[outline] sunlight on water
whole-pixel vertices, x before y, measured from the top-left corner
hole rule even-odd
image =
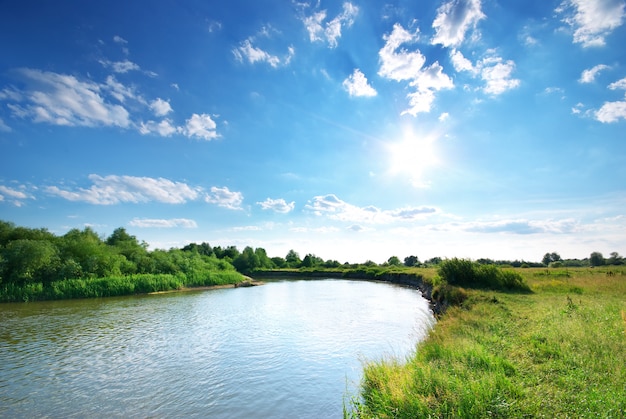
[[[415,290],[379,283],[337,280],[311,281],[277,281],[258,287],[92,300],[0,305],[0,359],[0,417],[148,417],[312,417],[341,417],[343,399],[347,392],[355,393],[361,374],[362,360],[387,356],[406,356],[435,322],[426,300]]]

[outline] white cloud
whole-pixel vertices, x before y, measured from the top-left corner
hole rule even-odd
[[[614,90],[619,89],[626,90],[626,78],[623,78],[611,84],[608,87],[609,89]]]
[[[157,98],[157,99],[151,102],[150,105],[150,109],[154,112],[155,116],[159,117],[164,116],[173,111],[169,103],[169,101],[166,101],[160,98]]]
[[[610,123],[619,121],[621,119],[626,119],[626,101],[617,101],[615,102],[605,102],[601,108],[597,112],[596,110],[595,116],[598,121],[605,123]]]
[[[571,26],[574,31],[573,37],[574,43],[580,43],[584,47],[591,47],[604,46],[606,42],[605,39],[612,31],[621,26],[626,15],[625,10],[625,3],[621,0],[564,0],[556,10],[557,13],[561,13],[565,15],[564,22]]]
[[[408,95],[410,107],[401,113],[414,115],[420,112],[429,112],[434,101],[436,91],[455,87],[449,76],[443,73],[443,68],[436,62],[426,68],[422,68],[426,60],[419,50],[409,51],[399,48],[403,44],[415,42],[419,39],[419,32],[410,33],[399,24],[395,24],[391,34],[382,36],[386,43],[379,52],[380,69],[378,75],[397,81],[409,81],[409,85],[416,90]]]
[[[450,116],[448,112],[441,113],[438,119],[440,122],[444,122],[449,119]]]
[[[244,58],[251,64],[254,64],[258,62],[266,62],[271,66],[275,68],[280,64],[280,58],[252,45],[252,39],[246,39],[240,44],[241,45],[232,51],[238,61],[243,62]]]
[[[187,137],[197,137],[206,140],[210,140],[218,137],[219,136],[216,131],[216,124],[208,114],[193,114],[191,118],[186,121],[186,124],[182,131]]]
[[[510,78],[515,66],[514,62],[511,60],[503,61],[501,57],[491,57],[482,61],[481,66],[481,77],[486,83],[483,92],[494,95],[498,95],[508,90],[518,87],[521,80]]]
[[[372,97],[377,95],[376,90],[368,84],[368,81],[364,74],[358,69],[355,69],[353,73],[347,78],[343,81],[343,85],[344,89],[348,92],[350,96],[357,97]]]
[[[461,52],[455,49],[451,49],[450,56],[453,66],[457,72],[466,71],[473,73],[477,73],[478,71],[473,65],[471,61],[465,57]]]
[[[74,76],[54,73],[31,69],[24,69],[19,72],[26,78],[31,87],[22,93],[24,105],[10,104],[14,114],[19,117],[30,117],[36,122],[45,122],[57,125],[78,126],[113,126],[126,127],[130,125],[129,113],[124,107],[107,102],[101,94],[105,86],[88,81],[80,81]]]
[[[480,76],[485,83],[482,89],[485,93],[493,95],[498,95],[503,93],[508,90],[518,87],[521,80],[512,78],[512,74],[515,68],[515,63],[511,60],[504,60],[495,54],[494,50],[488,50],[486,57],[477,61],[474,66],[460,51],[453,49],[450,53],[451,60],[456,71],[466,71],[471,73],[473,77]]]
[[[116,35],[113,37],[113,41],[116,43],[122,44],[126,44],[129,42],[120,36]]]
[[[218,205],[218,206],[234,210],[238,210],[242,209],[241,205],[243,201],[243,194],[240,192],[231,191],[226,187],[221,188],[217,187],[211,187],[211,193],[204,198],[206,202]]]
[[[176,133],[181,132],[182,128],[174,126],[171,120],[167,119],[164,119],[159,122],[154,121],[140,122],[138,129],[140,133],[144,135],[149,134],[157,134],[164,137],[168,137]]]
[[[129,225],[133,227],[144,228],[197,228],[197,224],[194,220],[182,218],[168,219],[141,219],[135,218],[129,222]]]
[[[432,25],[436,32],[432,40],[432,44],[440,44],[446,47],[455,47],[461,45],[465,39],[466,32],[472,27],[475,31],[478,22],[486,17],[481,10],[481,4],[480,0],[452,0],[438,7],[438,13]]]
[[[263,210],[272,210],[272,211],[285,214],[291,212],[295,206],[295,202],[288,203],[283,199],[276,199],[268,198],[262,202],[257,202],[258,206],[259,204]]]
[[[303,17],[302,20],[309,34],[309,38],[311,42],[322,41],[328,42],[330,48],[335,48],[338,44],[338,38],[341,37],[343,28],[352,26],[354,20],[358,14],[359,8],[355,5],[349,2],[344,2],[342,12],[333,19],[324,25],[324,21],[327,16],[326,9],[312,14],[312,15]]]
[[[596,80],[595,79],[596,76],[600,71],[605,70],[611,68],[608,66],[603,64],[599,64],[590,69],[587,69],[582,72],[581,75],[580,79],[578,81],[581,83],[591,83]]]
[[[113,75],[107,77],[105,84],[100,86],[102,92],[108,92],[113,97],[121,103],[126,103],[126,99],[134,100],[145,106],[146,102],[140,95],[135,92],[133,88],[124,85],[116,80]]]
[[[20,190],[2,185],[0,185],[0,202],[7,200],[17,207],[21,207],[24,203],[23,201],[27,199],[35,199],[24,191],[26,187],[21,185]]]
[[[410,221],[422,218],[439,212],[436,208],[430,207],[410,207],[391,210],[381,210],[373,206],[360,207],[349,204],[341,200],[333,194],[322,196],[317,196],[307,203],[305,208],[310,211],[319,216],[326,216],[332,219],[345,222],[358,223],[362,223],[385,224],[397,221]]]
[[[552,220],[541,220],[513,219],[512,220],[482,221],[473,222],[462,224],[462,229],[470,232],[489,233],[533,234],[563,234],[572,233],[578,231],[580,227],[578,222],[574,219]]]
[[[63,198],[70,201],[85,202],[98,205],[109,205],[123,203],[158,202],[172,204],[182,204],[190,200],[196,200],[200,196],[201,188],[191,187],[184,183],[161,178],[110,175],[104,177],[93,174],[88,177],[92,184],[90,188],[76,188],[72,190],[62,189],[56,186],[50,186],[45,189],[47,193]]]

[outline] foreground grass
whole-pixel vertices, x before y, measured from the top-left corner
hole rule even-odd
[[[51,282],[46,284],[39,282],[22,285],[7,284],[0,288],[0,302],[19,302],[81,298],[91,298],[117,296],[176,290],[191,287],[235,284],[243,281],[244,277],[239,273],[233,270],[205,272],[201,275],[180,274],[142,274],[101,278],[69,279]]]
[[[510,293],[466,288],[467,298],[461,306],[449,308],[425,342],[419,344],[416,353],[403,362],[394,359],[366,364],[360,397],[353,402],[353,416],[362,418],[479,417],[590,417],[624,418],[626,413],[626,270],[613,270],[614,275],[607,274],[608,269],[580,269],[571,270],[519,269],[533,293]]]

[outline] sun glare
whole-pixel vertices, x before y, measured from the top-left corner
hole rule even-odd
[[[397,176],[406,176],[411,183],[416,187],[428,187],[430,183],[426,176],[429,169],[435,166],[440,162],[436,152],[436,144],[437,137],[432,135],[418,135],[410,131],[405,133],[402,139],[387,146],[387,150],[389,158],[389,174]]]

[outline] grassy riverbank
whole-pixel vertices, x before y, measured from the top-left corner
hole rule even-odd
[[[48,283],[36,282],[23,285],[7,284],[0,288],[0,302],[19,302],[81,298],[105,297],[148,293],[166,291],[178,290],[186,288],[211,286],[231,284],[237,284],[244,281],[245,277],[234,270],[206,272],[201,275],[186,275],[182,273],[174,274],[140,274],[99,278],[69,279],[55,281]]]
[[[366,364],[360,402],[354,402],[355,417],[370,418],[463,417],[592,417],[623,418],[626,413],[626,303],[626,268],[597,269],[517,269],[533,292],[522,293],[472,289],[464,289],[467,299],[459,306],[448,308],[426,341],[418,345],[416,353],[405,361],[390,360]]]

